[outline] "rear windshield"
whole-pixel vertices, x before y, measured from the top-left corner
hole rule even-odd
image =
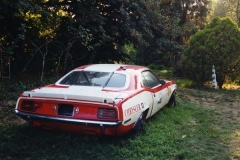
[[[125,86],[126,78],[127,77],[123,74],[114,73],[110,72],[102,72],[84,71],[74,71],[68,75],[62,80],[58,83],[60,84],[67,85],[74,85],[87,86],[91,86],[110,87],[117,87],[115,88],[123,87]]]
[[[122,74],[114,73],[108,82],[106,86],[107,87],[115,87],[120,88],[125,86],[126,80],[126,75]]]

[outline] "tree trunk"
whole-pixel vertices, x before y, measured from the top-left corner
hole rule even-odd
[[[221,79],[217,78],[217,82],[219,89],[222,89],[222,87],[224,83],[224,79],[219,78]]]

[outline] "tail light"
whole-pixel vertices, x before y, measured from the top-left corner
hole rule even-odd
[[[98,112],[98,118],[103,119],[116,119],[116,111],[112,109],[99,109]]]
[[[40,102],[28,101],[23,101],[21,104],[20,109],[24,110],[29,111],[35,112],[37,108],[40,108],[42,104]]]

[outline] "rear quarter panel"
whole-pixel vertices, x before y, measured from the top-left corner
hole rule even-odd
[[[123,121],[123,125],[126,126],[136,122],[142,113],[143,112],[147,109],[148,109],[149,107],[150,111],[153,104],[152,94],[148,91],[141,91],[131,96],[122,102],[122,107]]]

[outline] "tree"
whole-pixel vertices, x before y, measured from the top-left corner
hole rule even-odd
[[[180,55],[183,44],[181,38],[187,33],[191,36],[193,27],[201,23],[191,23],[194,18],[184,17],[186,12],[192,15],[204,16],[206,4],[208,0],[182,0],[180,1],[172,0],[94,0],[27,0],[23,1],[19,0],[2,0],[0,3],[0,26],[4,29],[0,34],[0,45],[4,50],[8,49],[12,51],[12,58],[11,67],[13,75],[18,75],[22,73],[41,75],[42,79],[44,75],[56,73],[60,71],[64,73],[82,64],[95,63],[103,63],[126,62],[129,57],[124,51],[124,45],[133,45],[137,55],[135,63],[145,65],[153,63],[171,67],[177,62],[175,57]],[[194,1],[198,7],[193,8]]]
[[[213,8],[213,12],[212,13],[211,18],[218,17],[226,17],[227,13],[227,11],[226,7],[225,7],[223,2],[222,1],[218,1],[213,3],[213,7],[211,8]]]
[[[240,25],[240,0],[220,0],[222,1],[217,1],[216,6],[214,8],[213,17],[216,16],[223,17],[227,16],[229,17],[238,24],[239,27]]]
[[[171,11],[172,4],[172,0],[165,0],[161,1],[132,1],[126,4],[124,8],[128,14],[126,23],[128,36],[128,40],[132,43],[137,51],[137,56],[134,62],[143,65],[155,64],[172,66],[172,55],[176,54],[180,50],[182,46],[176,41],[176,37],[182,34],[182,29],[179,25],[180,18],[178,13]]]
[[[179,36],[177,36],[175,40],[178,44],[183,46],[182,48],[187,44],[191,35],[204,28],[207,22],[207,18],[211,8],[212,0],[180,0],[176,1],[172,2],[171,12],[179,14],[180,21],[179,22],[178,27],[182,27],[182,34],[179,34]],[[179,49],[172,57],[175,59],[173,67],[174,67],[173,71],[174,75],[178,76],[181,75],[179,68],[181,67],[179,66],[181,59],[182,49]]]
[[[0,3],[0,26],[1,30],[0,35],[0,48],[11,55],[13,53],[13,49],[17,48],[19,46],[19,42],[24,39],[24,35],[26,31],[23,17],[22,18],[21,13],[19,10],[19,5],[18,0],[1,0]]]
[[[175,2],[177,6],[181,6],[177,9],[181,12],[179,12],[181,15],[181,20],[180,24],[182,25],[190,21],[195,21],[196,25],[202,30],[207,22],[207,20],[206,19],[210,9],[212,9],[208,6],[211,6],[211,0],[181,0]]]
[[[182,70],[188,78],[192,79],[195,82],[202,85],[207,81],[211,80],[211,73],[212,65],[215,65],[217,77],[217,81],[220,89],[222,87],[226,79],[226,78],[230,78],[234,79],[235,77],[240,75],[240,31],[237,26],[237,24],[233,22],[230,18],[215,18],[202,30],[193,35],[190,40],[190,44],[184,51],[182,58]]]

